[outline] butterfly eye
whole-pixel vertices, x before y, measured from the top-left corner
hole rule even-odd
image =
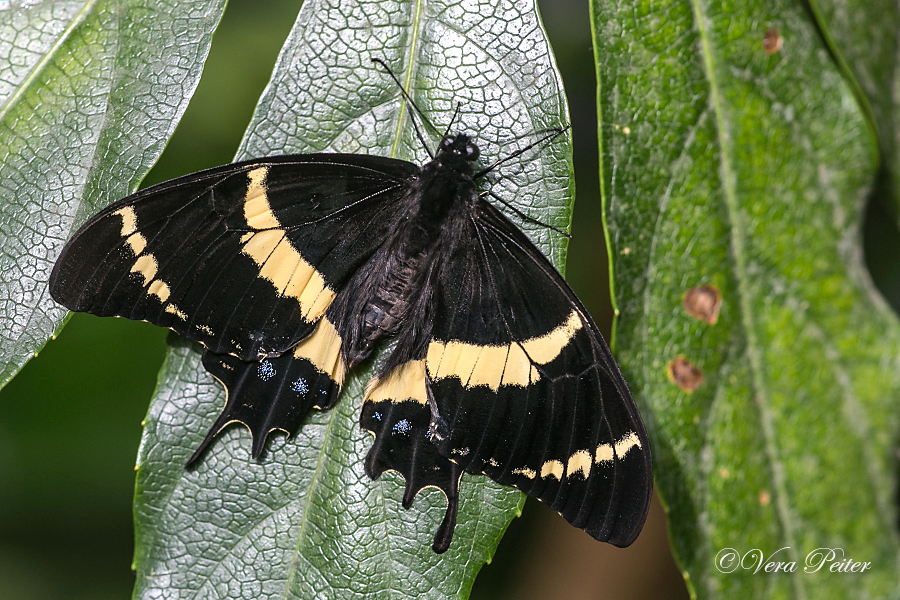
[[[454,138],[449,135],[445,135],[441,141],[440,146],[440,151],[448,151],[453,147]]]
[[[468,161],[474,161],[480,156],[480,151],[477,145],[471,142],[466,144],[466,157]]]

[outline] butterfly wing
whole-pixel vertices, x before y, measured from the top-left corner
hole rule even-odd
[[[217,353],[227,353],[248,361],[281,354],[309,335],[334,296],[381,242],[380,235],[390,227],[392,202],[398,201],[416,167],[410,163],[378,157],[346,155],[297,155],[249,161],[204,171],[154,186],[112,204],[87,222],[65,246],[50,277],[50,291],[55,300],[72,310],[144,320],[171,329]]]
[[[446,549],[452,536],[451,512],[455,516],[459,472],[483,473],[502,484],[512,485],[546,503],[573,524],[600,540],[626,547],[636,538],[647,515],[652,489],[650,446],[638,410],[608,349],[591,318],[557,271],[518,228],[487,202],[479,201],[468,227],[467,240],[455,246],[444,261],[435,282],[430,340],[415,358],[370,385],[360,423],[376,435],[366,466],[370,476],[389,469],[400,471],[407,480],[405,501],[410,502],[421,487],[438,486],[448,497],[448,515],[435,540],[435,550]]]
[[[336,400],[344,370],[340,357],[341,338],[323,315],[334,298],[383,241],[409,183],[420,169],[411,163],[379,157],[322,154],[275,157],[236,163],[190,175],[148,188],[111,205],[89,220],[65,246],[49,278],[52,298],[72,310],[144,320],[169,328],[206,346],[203,363],[228,389],[228,404],[193,460],[223,426],[235,420],[247,424],[254,436],[253,454],[258,456],[269,430],[293,431],[311,406],[328,407]]]

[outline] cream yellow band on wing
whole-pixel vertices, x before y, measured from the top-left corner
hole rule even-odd
[[[593,462],[606,467],[611,466],[615,458],[622,459],[634,448],[643,448],[638,435],[633,431],[629,431],[618,441],[613,444],[607,443],[602,443],[598,445],[592,457],[590,450],[578,450],[572,453],[564,465],[563,461],[553,459],[545,461],[541,466],[539,473],[528,467],[521,467],[510,470],[512,474],[521,475],[533,480],[539,474],[541,478],[553,477],[558,480],[578,474],[585,479],[589,477]]]
[[[541,376],[534,365],[544,365],[555,359],[584,325],[577,310],[572,310],[565,322],[545,335],[506,345],[479,345],[456,341],[446,342],[433,341],[429,345],[426,360],[427,371],[433,381],[455,376],[468,388],[484,385],[497,392],[501,385],[513,385],[524,387],[537,381]]]
[[[341,357],[341,339],[333,324],[328,319],[323,317],[319,322],[314,333],[298,344],[294,349],[293,354],[294,358],[303,358],[308,360],[321,372],[326,374],[341,387],[347,369]]]
[[[427,395],[425,381],[425,360],[417,360],[408,362],[396,368],[383,378],[373,378],[369,383],[366,390],[365,401],[378,402],[388,400],[396,403],[410,401],[416,402],[420,404],[427,404]]]
[[[138,222],[136,213],[133,207],[125,206],[112,213],[123,219],[120,234],[125,240],[134,255],[135,260],[129,272],[138,273],[143,279],[143,284],[148,295],[154,296],[161,302],[166,302],[171,294],[169,286],[163,281],[156,278],[159,266],[156,257],[151,253],[144,253],[148,243],[146,238],[138,229]]]
[[[270,206],[267,195],[266,178],[269,167],[262,166],[248,172],[249,183],[244,202],[244,216],[250,228],[254,230],[243,235],[240,240],[243,244],[242,253],[251,258],[260,269],[259,276],[269,281],[281,297],[291,297],[299,302],[304,320],[313,321],[322,316],[335,297],[334,291],[329,288],[320,273],[295,250]]]

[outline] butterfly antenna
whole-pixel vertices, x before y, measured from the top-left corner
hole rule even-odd
[[[384,61],[378,58],[371,58],[371,61],[382,66],[385,70],[395,82],[400,90],[402,96],[406,102],[421,119],[423,123],[429,126],[437,134],[437,129],[428,119],[418,107],[404,88],[402,84],[389,67]],[[428,154],[433,159],[434,155],[419,128],[415,118],[410,118],[417,136]]]
[[[510,143],[519,141],[526,138],[533,138],[537,136],[543,136],[547,134],[560,132],[560,128],[550,128],[523,134],[522,134],[494,142],[499,146],[503,146]]]
[[[481,193],[481,196],[489,195],[501,203],[512,211],[525,221],[548,228],[570,239],[573,238],[571,234],[556,227],[535,219],[524,213],[497,195],[489,191]]]
[[[503,158],[498,160],[486,168],[474,175],[472,179],[476,180],[490,172],[502,164],[510,160],[519,156],[533,148],[568,131],[571,126],[567,126],[563,128],[547,130],[550,132],[541,138],[525,147],[518,150]]]
[[[447,127],[441,139],[448,136],[453,125],[455,121],[459,115],[461,106],[461,103],[457,103],[457,104],[450,122]]]

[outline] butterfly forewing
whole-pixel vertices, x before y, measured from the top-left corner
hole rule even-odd
[[[50,289],[54,299],[73,310],[145,320],[174,330],[216,352],[251,360],[282,354],[307,336],[354,271],[377,249],[390,225],[390,214],[416,167],[408,163],[377,157],[350,155],[298,155],[239,163],[191,175],[143,190],[106,208],[81,228],[65,247],[51,275]]]

